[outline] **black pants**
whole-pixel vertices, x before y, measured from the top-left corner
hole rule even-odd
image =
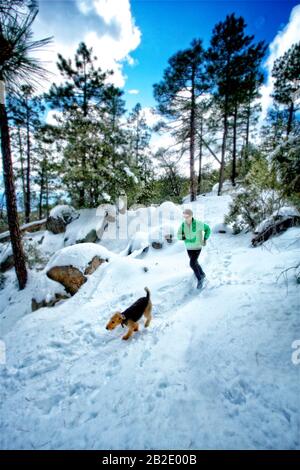
[[[201,249],[196,249],[198,250],[187,250],[190,260],[190,266],[193,270],[198,280],[202,278],[205,274],[198,262],[197,260],[201,252]]]

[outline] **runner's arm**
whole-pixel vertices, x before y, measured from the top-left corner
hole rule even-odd
[[[211,230],[208,224],[204,223],[204,240],[206,241],[209,237],[211,233]]]

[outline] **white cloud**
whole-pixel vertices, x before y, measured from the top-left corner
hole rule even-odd
[[[161,116],[157,113],[154,111],[156,110],[150,107],[143,107],[142,110],[144,116],[146,120],[148,126],[152,127],[153,126],[159,122],[160,119],[161,121]]]
[[[292,9],[288,23],[282,30],[278,32],[274,39],[269,46],[269,55],[264,64],[264,66],[268,74],[267,81],[268,82],[261,87],[261,92],[262,96],[261,101],[262,106],[261,123],[266,116],[268,109],[272,104],[271,94],[273,90],[273,85],[272,70],[274,62],[277,58],[281,56],[294,44],[300,41],[300,5],[297,5]]]
[[[109,26],[115,23],[115,28],[118,33],[113,35],[108,33],[100,34],[96,31],[92,31],[86,34],[85,39],[88,46],[93,46],[95,54],[99,56],[99,61],[101,66],[104,70],[111,69],[115,71],[114,82],[116,86],[123,87],[125,83],[126,76],[123,76],[122,69],[122,62],[127,61],[130,65],[134,65],[134,59],[130,56],[130,52],[136,49],[140,43],[141,39],[141,32],[134,22],[131,12],[129,0],[89,0],[93,5],[93,9],[105,22]]]
[[[62,113],[56,110],[49,110],[47,113],[45,120],[47,124],[52,125],[57,125],[57,119],[56,121],[55,116],[59,116],[58,117],[62,115]]]
[[[96,66],[100,66],[103,71],[113,70],[114,74],[109,78],[109,82],[119,87],[123,87],[127,77],[122,70],[125,62],[132,66],[136,63],[129,54],[138,47],[141,41],[141,31],[136,25],[132,14],[129,0],[76,0],[72,12],[69,12],[71,21],[65,20],[65,29],[61,23],[62,19],[57,20],[58,14],[50,17],[43,13],[43,4],[34,25],[35,40],[47,36],[54,36],[54,41],[44,52],[35,55],[43,60],[45,67],[53,74],[50,78],[50,84],[54,81],[58,83],[63,80],[56,66],[58,52],[64,57],[73,59],[80,41],[84,41],[88,48],[93,47],[93,54],[97,57]],[[43,90],[48,89],[49,83],[42,86]]]
[[[129,90],[128,89],[128,94],[135,94],[135,95],[140,93],[139,90],[133,89]]]

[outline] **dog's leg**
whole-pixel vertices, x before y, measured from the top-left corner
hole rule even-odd
[[[135,322],[134,322],[130,320],[128,322],[128,330],[126,334],[121,338],[124,340],[128,340],[132,335],[134,331],[135,326]]]
[[[146,319],[144,327],[148,327],[151,321],[152,317],[151,313],[152,309],[152,304],[150,300],[144,312],[144,315]]]
[[[139,330],[139,324],[136,322],[134,326],[134,332],[140,331]]]

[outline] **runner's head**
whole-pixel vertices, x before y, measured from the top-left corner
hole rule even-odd
[[[185,209],[184,209],[183,213],[183,217],[187,223],[191,223],[193,215],[193,211],[191,209],[187,208]]]

